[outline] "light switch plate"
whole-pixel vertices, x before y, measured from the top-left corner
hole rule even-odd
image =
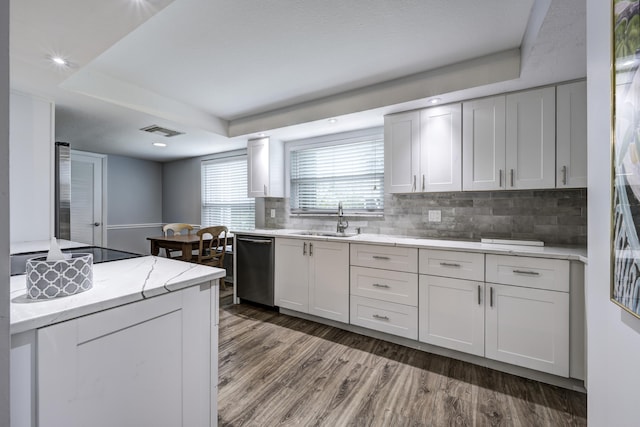
[[[441,222],[441,211],[439,210],[429,210],[428,213],[428,218],[429,222]]]
[[[271,209],[270,212],[270,216],[271,218],[275,218],[276,214],[276,210],[275,209]]]

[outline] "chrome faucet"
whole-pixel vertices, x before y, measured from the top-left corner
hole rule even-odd
[[[344,233],[346,229],[347,229],[349,225],[348,220],[344,219],[344,215],[343,211],[342,202],[340,201],[338,205],[338,218],[337,227],[336,231],[339,233]]]

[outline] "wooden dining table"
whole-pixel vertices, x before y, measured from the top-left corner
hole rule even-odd
[[[192,250],[199,250],[199,236],[196,234],[158,236],[146,238],[150,241],[151,249],[151,254],[155,256],[159,255],[161,248],[172,250],[179,250],[183,253],[179,259],[188,262],[192,260]],[[233,241],[233,234],[229,233],[227,236],[229,245],[231,245]],[[205,238],[203,242],[208,243],[211,239]]]
[[[194,234],[187,234],[181,235],[159,236],[146,238],[150,241],[151,249],[151,255],[158,256],[161,248],[172,250],[178,250],[182,251],[182,255],[180,259],[186,261],[192,261],[192,251],[199,249],[199,245],[200,239],[198,235]]]

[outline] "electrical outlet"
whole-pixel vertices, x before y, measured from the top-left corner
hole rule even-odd
[[[429,222],[441,222],[441,211],[439,210],[429,210],[428,213],[428,218]]]
[[[275,218],[276,216],[276,211],[275,209],[271,209],[270,212],[270,216],[271,218]]]

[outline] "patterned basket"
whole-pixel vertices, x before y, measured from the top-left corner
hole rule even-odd
[[[72,255],[72,258],[58,261],[46,261],[46,257],[40,257],[27,260],[26,265],[27,289],[27,296],[32,299],[49,299],[71,295],[86,291],[92,288],[93,278],[92,269],[93,255],[88,253],[77,253]]]

